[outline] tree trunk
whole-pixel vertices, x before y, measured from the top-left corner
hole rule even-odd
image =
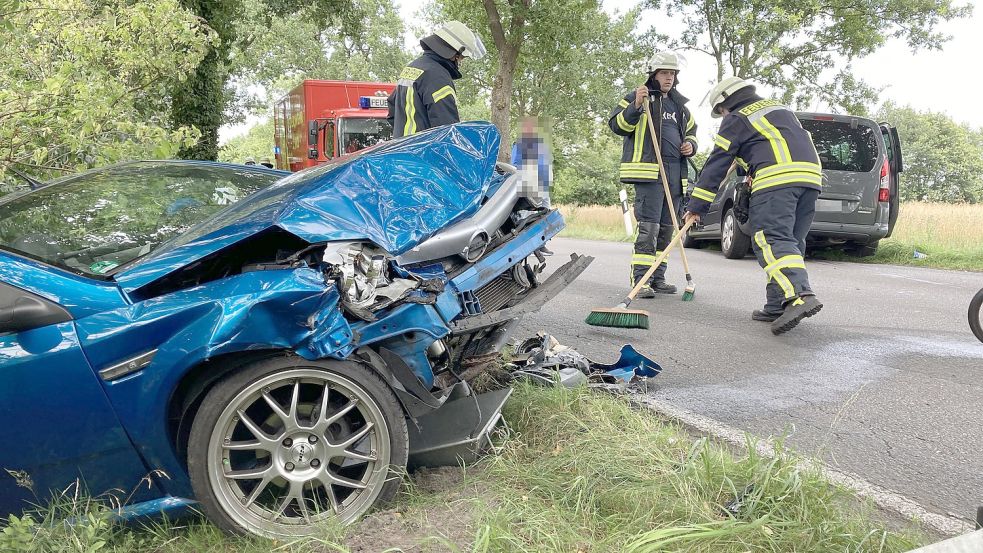
[[[172,102],[172,117],[175,127],[192,126],[201,131],[201,137],[193,146],[181,148],[177,156],[182,159],[203,160],[216,160],[218,155],[218,130],[223,121],[225,103],[224,88],[226,79],[218,52],[213,48],[188,79],[178,84],[174,91]]]
[[[491,96],[491,121],[497,128],[501,136],[501,144],[498,156],[499,161],[509,161],[511,151],[510,134],[511,103],[517,58],[517,48],[509,48],[500,52],[499,65],[493,84]]]
[[[511,104],[515,72],[519,53],[523,43],[524,36],[522,30],[525,24],[525,11],[529,9],[531,0],[509,0],[512,10],[512,14],[507,33],[502,24],[502,20],[495,0],[482,0],[487,13],[493,38],[499,53],[498,68],[493,84],[491,102],[491,122],[495,124],[501,135],[501,144],[497,160],[507,162],[510,158],[510,128]]]
[[[210,27],[216,31],[220,40],[219,44],[210,46],[207,54],[187,80],[178,84],[172,92],[172,120],[175,127],[193,126],[203,133],[197,144],[179,150],[178,157],[183,159],[216,160],[218,155],[218,130],[223,122],[226,103],[225,86],[228,79],[228,72],[225,61],[232,43],[235,39],[233,19],[235,12],[229,0],[181,0],[182,5],[206,21]]]

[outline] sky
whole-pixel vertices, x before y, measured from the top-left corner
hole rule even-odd
[[[854,62],[855,73],[871,85],[882,90],[880,101],[889,100],[921,110],[943,111],[957,121],[979,128],[983,126],[983,78],[983,0],[968,0],[974,7],[973,17],[940,25],[937,30],[953,37],[940,51],[920,51],[913,54],[901,40],[889,39],[887,44],[870,56]],[[687,53],[687,66],[681,74],[680,91],[691,99],[689,106],[701,128],[700,143],[707,146],[709,136],[715,129],[718,121],[710,118],[705,106],[699,104],[716,73],[712,58],[703,54]],[[647,10],[640,19],[640,29],[658,24],[661,32],[672,35],[678,33],[682,25],[674,20],[664,21],[662,15]],[[427,27],[416,14],[421,3],[413,0],[395,0],[410,29]],[[249,125],[223,127],[219,133],[222,142],[247,130]],[[615,0],[602,0],[605,10],[612,14],[624,4]],[[407,47],[413,51],[418,48],[418,37],[408,32],[406,38]],[[822,105],[810,107],[822,111]]]

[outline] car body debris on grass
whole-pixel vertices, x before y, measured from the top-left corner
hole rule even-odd
[[[535,337],[528,338],[515,346],[510,362],[513,378],[527,379],[535,383],[546,385],[560,385],[566,387],[586,386],[622,394],[647,391],[648,381],[662,372],[662,366],[636,351],[630,344],[622,347],[617,361],[611,364],[605,364],[594,362],[572,348],[561,344],[551,335],[540,331]]]

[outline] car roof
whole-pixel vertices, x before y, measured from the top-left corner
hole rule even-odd
[[[877,128],[878,126],[876,122],[869,118],[860,116],[845,114],[838,114],[817,112],[795,111],[796,116],[801,119],[822,120],[831,120],[837,122],[862,124]]]

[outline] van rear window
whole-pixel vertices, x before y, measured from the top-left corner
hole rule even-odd
[[[802,119],[801,123],[804,129],[810,132],[821,161],[823,169],[866,173],[873,169],[878,159],[877,137],[871,127],[863,125],[852,128],[848,122]]]

